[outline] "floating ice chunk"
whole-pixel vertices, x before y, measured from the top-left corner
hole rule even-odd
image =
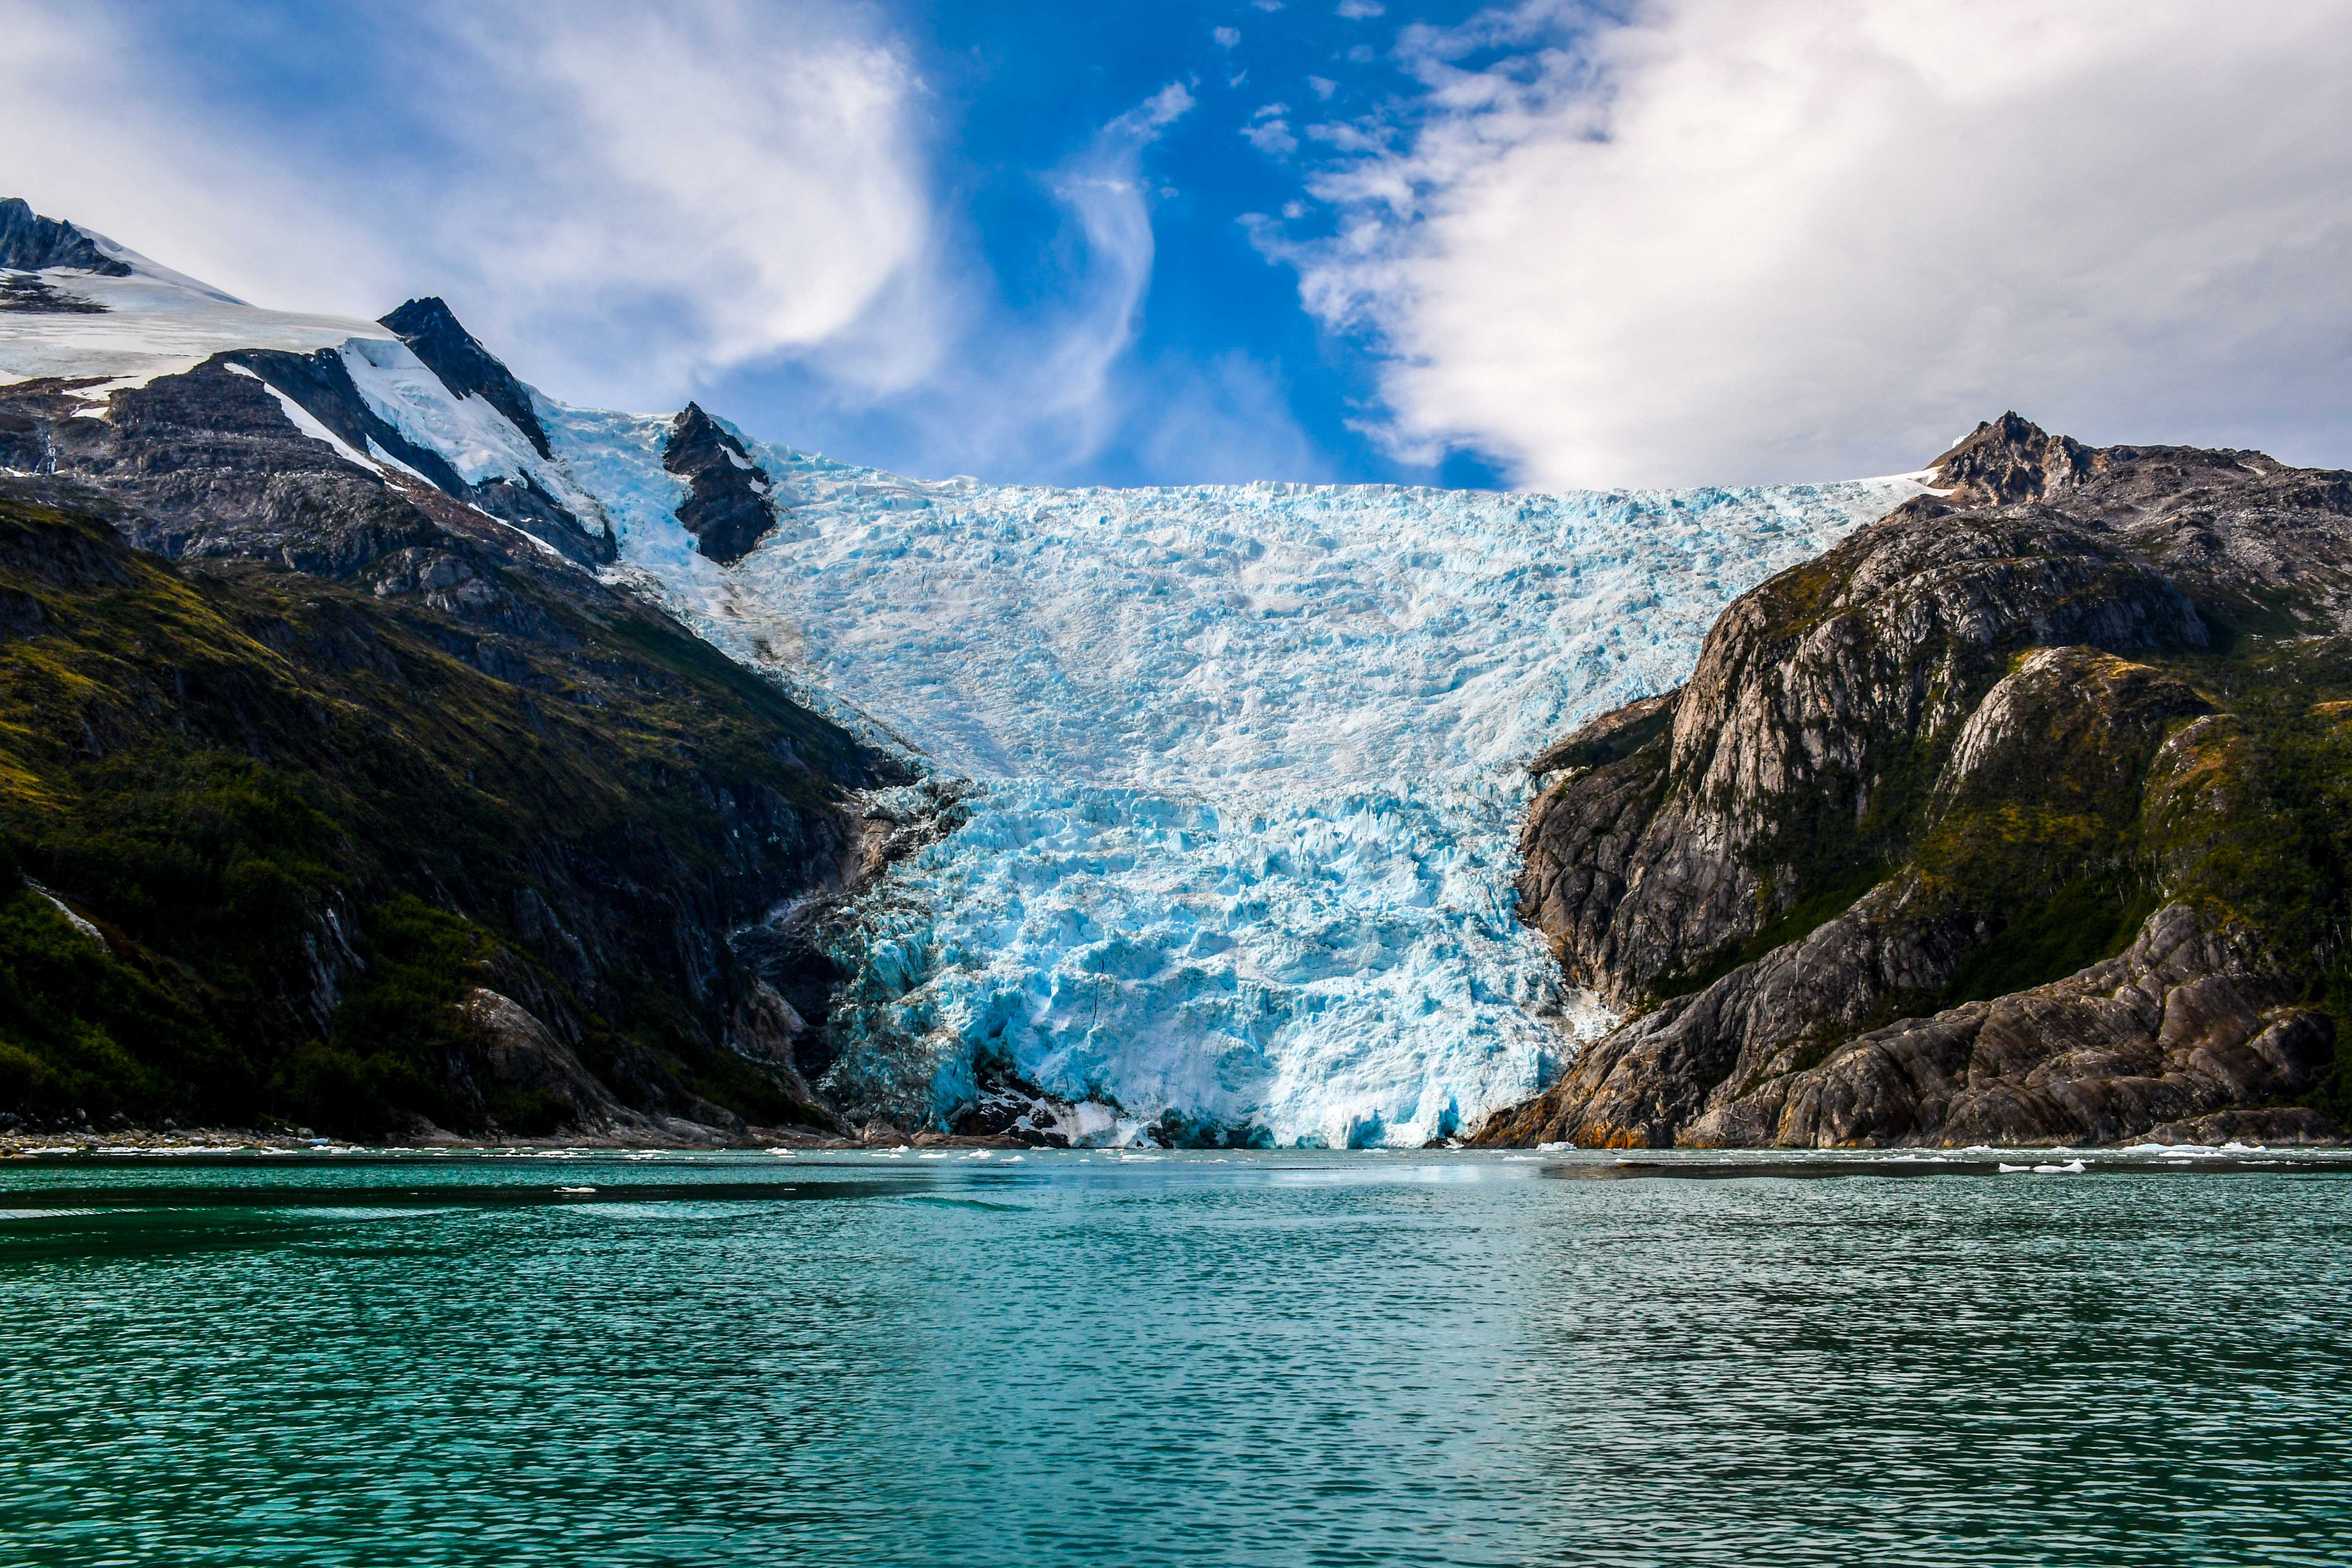
[[[2079,1158],[2066,1163],[2042,1163],[2034,1165],[2032,1169],[2035,1173],[2083,1173],[2086,1168],[2084,1163]]]

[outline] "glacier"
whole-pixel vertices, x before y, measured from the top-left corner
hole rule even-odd
[[[822,1086],[858,1117],[941,1124],[1005,1074],[1063,1103],[1064,1129],[1097,1143],[1215,1140],[1330,1146],[1414,1145],[1459,1133],[1537,1090],[1608,1017],[1590,997],[1563,992],[1550,958],[1511,913],[1526,757],[1586,717],[1683,680],[1711,620],[1737,595],[1924,489],[1919,474],[1813,486],[1543,494],[1269,483],[1110,491],[914,480],[734,433],[772,481],[779,526],[731,567],[702,558],[674,514],[687,487],[661,466],[670,418],[578,408],[530,393],[553,447],[547,459],[479,395],[456,396],[388,330],[370,321],[259,310],[94,236],[134,274],[72,279],[108,311],[14,322],[0,342],[0,379],[68,374],[100,417],[106,395],[240,346],[336,351],[374,412],[468,480],[531,479],[620,542],[615,575],[664,604],[719,647],[858,732],[914,760],[929,782],[870,800],[873,816],[950,826],[824,918],[824,941],[849,980],[829,1029],[840,1051]],[[343,448],[322,426],[311,433],[371,468],[390,459]]]
[[[1536,1091],[1608,1017],[1589,996],[1563,993],[1549,953],[1513,917],[1517,826],[1528,798],[1524,760],[1582,719],[1683,680],[1711,620],[1735,595],[1922,490],[1918,475],[1815,486],[1541,494],[1269,483],[1134,490],[1061,489],[912,480],[737,435],[774,482],[781,525],[734,566],[706,561],[671,514],[685,489],[658,465],[667,421],[550,406],[543,413],[559,454],[614,521],[625,571],[726,650],[960,785],[957,830],[888,868],[842,926],[835,956],[855,976],[833,1026],[847,1046],[824,1087],[862,1113],[941,1123],[980,1091],[982,1068],[1005,1069],[1053,1097],[1102,1107],[1091,1135],[1101,1142],[1210,1136],[1293,1145],[1411,1146],[1454,1134]]]

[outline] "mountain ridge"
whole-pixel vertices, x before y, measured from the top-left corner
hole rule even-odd
[[[2257,455],[2083,446],[2005,415],[1915,476],[1819,487],[1545,496],[1285,486],[1074,492],[911,481],[757,441],[692,404],[673,417],[573,409],[524,386],[434,298],[366,322],[257,310],[125,252],[127,277],[62,272],[94,309],[0,322],[0,496],[39,540],[104,523],[229,618],[275,625],[243,595],[302,605],[294,657],[265,638],[227,661],[287,689],[278,711],[376,710],[470,790],[488,741],[529,784],[436,805],[308,878],[310,908],[347,888],[365,907],[291,991],[342,998],[278,1036],[253,1104],[322,1104],[289,1063],[334,1051],[353,1114],[509,1131],[525,1121],[601,1135],[750,1138],[762,1115],[837,1133],[843,1118],[1050,1140],[1387,1144],[1543,1128],[1508,1108],[1611,1071],[1635,1095],[1600,1136],[1694,1137],[1717,1089],[1806,1090],[1813,1137],[1885,1139],[1888,1108],[2019,1026],[1998,1003],[2110,962],[2126,978],[2050,1008],[2098,1017],[2125,1054],[2204,1020],[2185,1113],[2330,1093],[2311,1031],[2336,1015],[2270,936],[2277,919],[2225,889],[2186,928],[2148,891],[2248,844],[2248,824],[2173,808],[2191,780],[2263,778],[2239,751],[2325,770],[2330,736],[2268,708],[2275,660],[2332,680],[2294,637],[2341,625],[2343,477],[2284,469]],[[32,572],[15,585],[0,662],[21,672],[20,788],[0,833],[26,851],[25,932],[131,931],[67,841],[114,842],[81,778],[123,721],[81,690],[69,627],[130,624]],[[279,757],[351,823],[348,782],[302,763],[282,724],[223,728],[181,705],[190,650],[161,622],[138,669],[152,710],[123,743],[179,766]],[[679,847],[656,874],[629,845],[565,837],[606,718],[638,770],[604,782]],[[1909,1064],[1859,1122],[1807,1087],[1852,1078],[1844,1043],[1909,1018],[1868,1059]],[[343,697],[350,658],[378,675],[448,660],[479,735],[427,720],[414,677]],[[1582,712],[1641,698],[1546,748],[1523,858],[1510,856],[1508,763]],[[435,869],[441,821],[508,812],[475,874]],[[1601,1016],[1561,979],[1640,1016],[1580,1048]],[[169,967],[174,939],[148,929],[121,952]],[[2172,1017],[2164,997],[2194,981],[2212,1003]],[[2157,1013],[2117,1005],[2158,975]],[[1633,847],[1642,886],[1605,888]],[[156,616],[173,595],[129,567]],[[2164,790],[2149,749],[2181,748]],[[2147,855],[2087,854],[2100,834]]]
[[[809,1025],[767,975],[796,990],[790,952],[758,972],[734,951],[734,934],[783,900],[824,896],[866,874],[868,837],[854,792],[905,779],[905,770],[717,653],[658,606],[591,570],[613,559],[611,524],[508,411],[532,412],[519,382],[434,301],[391,313],[457,380],[453,385],[391,334],[269,347],[277,319],[252,311],[262,347],[160,337],[154,373],[120,381],[31,375],[0,390],[0,1123],[71,1128],[136,1121],[296,1122],[373,1137],[564,1135],[642,1143],[838,1136],[844,1125],[801,1078],[793,1052]],[[240,331],[219,297],[125,265],[100,276],[187,300],[215,342]],[[51,272],[79,255],[45,230]]]
[[[1597,987],[1633,1018],[1586,1049],[1558,1085],[1481,1129],[1480,1142],[1820,1144],[2099,1141],[2193,1131],[2209,1119],[2276,1138],[2336,1137],[2339,1129],[2306,1099],[2342,1104],[2336,1020],[2348,996],[2340,958],[2311,951],[2297,928],[2343,920],[2346,731],[2331,700],[2352,693],[2352,474],[2289,468],[2256,453],[2079,445],[2011,416],[1987,423],[1937,461],[1935,486],[1820,559],[1767,582],[1726,610],[1686,686],[1580,730],[1537,760],[1565,773],[1532,805],[1523,841],[1522,917],[1545,934],[1571,980]],[[2292,800],[2278,795],[2287,765],[2321,769]],[[1986,1001],[1962,996],[1988,973],[2011,979]]]

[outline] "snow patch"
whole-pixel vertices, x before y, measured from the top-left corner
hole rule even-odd
[[[265,391],[277,402],[288,418],[302,435],[327,445],[346,461],[381,477],[386,472],[383,463],[352,447],[288,395],[242,365],[229,364],[227,370],[261,382]],[[375,445],[370,442],[371,452]]]

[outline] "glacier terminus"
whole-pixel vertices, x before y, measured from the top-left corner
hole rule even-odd
[[[1512,915],[1516,826],[1527,803],[1526,760],[1581,718],[1680,682],[1710,621],[1731,598],[1921,490],[1916,476],[1780,488],[1542,494],[1267,483],[1113,491],[915,481],[736,435],[772,485],[780,525],[739,562],[704,557],[674,517],[685,487],[659,464],[668,420],[548,406],[548,428],[574,480],[604,500],[628,573],[718,645],[957,782],[954,831],[887,868],[832,940],[852,979],[832,1025],[840,1052],[824,1085],[841,1103],[907,1124],[950,1120],[996,1070],[1071,1105],[1054,1131],[1086,1141],[1234,1139],[1286,1146],[1414,1146],[1462,1131],[1543,1083],[1609,1016],[1559,985],[1549,956]]]
[[[111,395],[224,356],[342,399],[349,441],[270,383],[294,426],[391,482],[434,484],[574,569],[624,581],[816,710],[906,760],[923,783],[877,793],[869,820],[923,828],[844,903],[776,910],[840,976],[816,1087],[856,1121],[947,1127],[988,1095],[1027,1097],[1032,1127],[1069,1142],[1412,1147],[1456,1135],[1541,1089],[1610,1017],[1587,995],[1564,992],[1539,940],[1514,919],[1512,884],[1531,755],[1578,721],[1682,681],[1713,618],[1735,596],[1922,491],[1919,474],[1811,486],[1546,494],[1268,483],[1125,491],[913,480],[762,440],[710,415],[637,416],[571,406],[516,381],[432,300],[375,321],[261,310],[93,235],[103,267],[60,273],[84,308],[32,316],[8,338],[0,380],[55,377],[100,419]],[[680,509],[725,522],[727,547],[682,523]]]

